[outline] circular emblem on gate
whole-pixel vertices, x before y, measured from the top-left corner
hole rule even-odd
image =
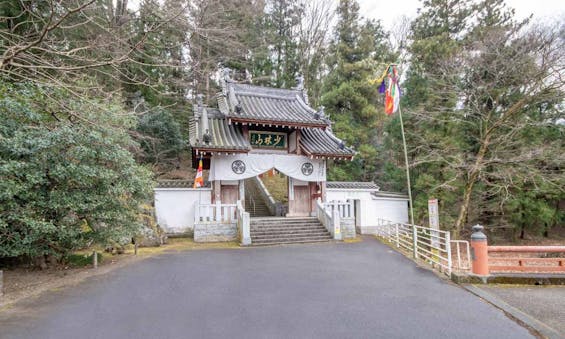
[[[240,160],[237,160],[233,162],[231,166],[233,172],[237,174],[242,174],[245,172],[246,168],[246,166],[244,162]]]
[[[314,167],[311,163],[307,162],[302,165],[301,170],[304,175],[307,176],[311,175],[313,173]]]

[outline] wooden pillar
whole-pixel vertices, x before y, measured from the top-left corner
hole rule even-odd
[[[294,211],[294,190],[292,178],[289,176],[287,177],[288,187],[288,209],[287,216],[289,216],[293,215]]]
[[[221,182],[220,180],[216,180],[212,182],[213,189],[212,194],[212,203],[216,203],[217,201],[221,201]]]
[[[238,185],[239,183],[239,189],[238,200],[241,200],[242,204],[245,210],[245,181],[243,180],[239,180]]]
[[[315,206],[317,193],[318,191],[317,186],[317,182],[309,182],[309,191],[310,197],[309,199],[310,211],[311,216],[315,210]]]

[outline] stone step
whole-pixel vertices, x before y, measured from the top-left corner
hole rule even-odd
[[[332,240],[329,236],[325,238],[321,238],[317,239],[312,238],[308,239],[304,239],[298,240],[299,239],[282,240],[266,241],[262,241],[252,242],[251,246],[265,246],[272,245],[287,244],[308,243],[324,242],[328,242]]]
[[[328,232],[320,232],[318,233],[295,234],[266,235],[260,235],[262,236],[254,235],[251,236],[252,242],[256,241],[269,240],[276,240],[287,239],[285,240],[294,239],[319,238],[331,238]]]
[[[305,224],[309,225],[312,224],[319,224],[321,223],[317,220],[289,220],[267,221],[259,221],[255,220],[258,218],[252,218],[250,222],[251,225],[259,225],[263,226],[274,225],[286,225]]]
[[[251,232],[269,233],[278,232],[290,232],[311,231],[325,231],[326,229],[325,227],[320,225],[321,226],[317,226],[289,227],[283,227],[261,228],[256,228],[252,227],[250,228]]]
[[[321,228],[321,229],[325,228],[323,225],[319,224],[307,224],[277,225],[253,225],[253,224],[249,226],[253,230],[269,231],[276,230],[283,230],[304,229],[310,229]]]
[[[322,227],[312,227],[294,228],[288,229],[290,228],[281,228],[265,229],[261,229],[251,228],[250,230],[252,234],[265,234],[286,233],[295,233],[313,231],[311,232],[320,231],[327,231],[325,227],[321,226]]]
[[[304,220],[305,221],[318,220],[318,218],[314,217],[271,217],[267,218],[258,218],[251,220],[254,221],[300,221]]]

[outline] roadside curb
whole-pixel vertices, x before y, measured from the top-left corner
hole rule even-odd
[[[552,339],[561,339],[565,337],[559,333],[559,332],[540,321],[534,318],[520,310],[510,305],[499,298],[473,285],[467,284],[460,284],[461,287],[484,300],[503,311],[519,322],[538,333],[541,337]]]
[[[451,276],[451,280],[458,284],[509,284],[532,285],[565,285],[565,274],[543,274],[537,273],[525,274],[515,273],[495,274],[486,276],[482,276],[468,273],[452,272]]]

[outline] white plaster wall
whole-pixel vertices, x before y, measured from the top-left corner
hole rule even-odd
[[[362,201],[362,210],[363,218],[361,226],[377,226],[377,219],[384,219],[389,221],[406,223],[409,221],[408,216],[408,200],[401,199],[379,198],[374,198],[374,200],[366,201],[366,205],[364,207]]]
[[[349,199],[360,200],[370,200],[372,197],[369,191],[361,191],[347,190],[327,189],[326,196],[326,200],[329,201],[336,200],[341,201],[345,201]]]
[[[403,199],[376,197],[372,196],[370,191],[348,190],[328,189],[326,195],[326,201],[338,200],[343,201],[350,199],[357,200],[356,204],[360,207],[356,209],[356,227],[371,227],[379,225],[377,219],[384,219],[396,222],[408,222],[408,199]]]
[[[168,233],[180,233],[185,232],[194,228],[194,207],[196,200],[204,204],[211,204],[211,188],[200,188],[196,189],[188,188],[154,188],[155,207],[155,211],[158,224]]]

